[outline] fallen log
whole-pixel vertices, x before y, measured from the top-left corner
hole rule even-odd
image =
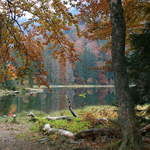
[[[98,137],[99,136],[106,136],[112,138],[118,138],[122,137],[120,135],[120,131],[119,129],[109,128],[94,128],[86,130],[81,131],[78,133],[74,134],[71,132],[63,129],[51,128],[49,124],[45,124],[43,128],[43,131],[47,134],[57,133],[57,134],[72,138],[77,139],[75,140],[82,139],[94,139]],[[48,116],[46,117],[45,118],[45,119],[52,120],[58,120],[65,119],[69,121],[73,118],[67,116],[63,116],[55,117]],[[36,117],[36,115],[31,112],[27,115],[31,117],[31,120],[36,121],[38,121],[38,117]],[[98,121],[103,122],[108,122],[108,120],[103,118],[104,119],[99,118]]]
[[[51,128],[49,124],[45,124],[43,128],[43,131],[47,133],[48,134],[56,133],[61,135],[64,136],[71,138],[74,138],[74,134],[71,132],[66,130],[54,128]]]
[[[43,119],[52,120],[65,120],[70,121],[73,119],[71,117],[67,116],[60,116],[56,117],[46,116],[48,117],[44,117]],[[30,112],[30,113],[26,115],[30,117],[31,117],[31,121],[37,121],[38,119],[36,115],[34,113]]]
[[[75,137],[76,141],[78,139],[88,139],[93,138],[91,139],[96,138],[98,138],[96,137],[101,136],[116,137],[116,138],[120,137],[120,131],[112,128],[91,128],[93,129],[84,130],[76,134],[75,133]]]
[[[104,136],[120,138],[120,134],[119,131],[116,130],[111,128],[100,128],[102,129],[95,128],[81,131],[81,132],[75,134],[69,131],[63,129],[51,128],[50,124],[45,124],[43,128],[43,131],[47,134],[51,134],[55,133],[68,137],[76,139],[74,140],[85,139],[93,139],[98,137],[99,136]]]
[[[71,121],[73,119],[71,117],[67,116],[62,116],[54,117],[48,116],[46,117],[45,118],[45,119],[50,120],[64,120]]]

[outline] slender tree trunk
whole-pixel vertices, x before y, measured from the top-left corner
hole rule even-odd
[[[122,143],[119,149],[120,150],[141,150],[141,141],[137,131],[136,124],[134,109],[134,105],[131,97],[129,91],[129,85],[128,81],[126,68],[125,53],[125,33],[126,29],[125,22],[123,14],[123,10],[121,2],[121,0],[109,0],[110,2],[110,8],[112,27],[112,56],[113,68],[115,75],[115,85],[117,97],[119,101],[120,106],[119,115],[119,119],[122,129]]]
[[[0,12],[0,46],[1,48],[2,38],[2,34],[3,24],[4,18],[3,20],[3,16]]]

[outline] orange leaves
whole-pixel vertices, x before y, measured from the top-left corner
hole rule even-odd
[[[17,77],[17,73],[16,69],[12,64],[8,64],[6,69],[7,69],[6,73],[8,81],[9,80],[15,80]]]
[[[86,27],[84,31],[82,31],[82,35],[83,35],[88,38],[93,39],[106,39],[106,38],[111,36],[111,31],[110,16],[109,5],[108,0],[83,0],[79,2],[77,6],[80,11],[79,18],[80,19],[86,23]],[[122,1],[124,9],[124,15],[126,20],[127,32],[131,34],[131,30],[134,30],[138,25],[138,27],[145,21],[150,19],[149,11],[150,5],[147,1],[131,0],[126,0]]]
[[[89,68],[92,70],[101,70],[109,72],[107,71],[113,71],[112,65],[112,61],[110,60],[105,61],[103,64],[102,64],[95,67]]]
[[[48,87],[49,89],[49,86],[45,77],[46,76],[38,75],[37,75],[35,79],[37,84],[40,86],[40,85],[44,85]]]
[[[1,10],[4,15],[0,17],[3,22],[0,26],[0,45],[1,43],[0,52],[0,66],[5,66],[9,61],[9,64],[15,64],[15,69],[17,70],[12,70],[9,65],[7,68],[4,67],[4,73],[14,78],[18,77],[23,78],[31,74],[39,79],[41,85],[42,84],[46,84],[43,79],[46,75],[44,69],[43,52],[45,48],[48,44],[53,45],[49,48],[55,50],[54,54],[61,62],[65,62],[66,60],[75,61],[77,58],[73,44],[70,40],[65,34],[64,32],[70,30],[70,26],[78,22],[69,12],[68,8],[59,0],[55,0],[50,2],[41,0],[32,0],[30,1],[26,0],[20,1],[14,0],[9,5],[8,1],[4,1],[0,3]],[[27,20],[26,19],[21,23],[17,22],[17,19],[24,16],[27,12],[31,19]],[[40,78],[37,74],[41,74]]]
[[[108,0],[82,0],[82,4],[81,2],[78,6],[79,11],[80,9],[80,14],[78,15],[81,20],[85,22],[86,26],[86,27],[82,32],[81,30],[82,34],[83,35],[87,38],[88,38],[92,40],[97,39],[105,39],[111,35],[111,26],[110,22],[109,5]]]
[[[70,30],[70,28],[65,26],[66,27],[61,28],[66,31],[69,30]]]
[[[32,39],[32,37],[28,36],[24,42],[25,47],[27,56],[29,60],[34,61],[40,61],[38,62],[42,61],[42,52],[43,50],[42,47],[43,49],[42,44],[41,42],[37,40],[37,41]]]

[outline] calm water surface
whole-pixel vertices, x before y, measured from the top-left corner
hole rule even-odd
[[[57,110],[67,109],[68,103],[66,99],[66,95],[68,95],[72,104],[73,109],[74,108],[81,108],[85,106],[98,105],[112,104],[116,101],[114,88],[108,88],[103,87],[99,88],[53,88],[51,92],[45,89],[44,92],[40,93],[28,93],[24,94],[12,95],[4,96],[0,97],[0,115],[6,115],[12,113],[18,113],[24,111],[38,110],[39,111],[47,112],[59,111]]]

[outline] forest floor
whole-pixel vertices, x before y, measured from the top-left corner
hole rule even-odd
[[[19,137],[19,136],[24,134],[25,133],[29,132],[29,128],[26,125],[22,124],[3,123],[1,123],[0,126],[0,150],[34,150],[38,149],[41,144],[33,144],[33,141],[31,140],[24,139],[23,137]],[[47,150],[44,148],[43,150]],[[40,149],[38,150],[42,150],[42,149]]]
[[[110,119],[114,121],[117,117],[117,107],[109,106],[94,106],[90,107],[87,107],[83,109],[75,110],[80,117],[78,118],[74,118],[73,121],[69,122],[65,120],[48,121],[42,118],[47,115],[56,116],[68,115],[71,116],[70,112],[65,110],[65,111],[56,112],[52,114],[46,114],[39,112],[32,111],[37,115],[38,121],[35,122],[31,121],[29,116],[27,116],[27,112],[23,112],[17,115],[16,119],[10,116],[0,117],[0,150],[56,150],[107,150],[117,150],[117,144],[120,140],[120,138],[115,138],[104,136],[100,137],[96,139],[89,138],[85,139],[81,139],[76,141],[70,138],[63,137],[56,134],[46,135],[41,131],[41,129],[45,123],[49,123],[52,127],[65,129],[74,133],[91,128],[95,128],[112,127],[116,128],[117,124],[112,126],[112,124],[104,122],[97,122],[96,118],[102,118],[105,120],[106,118]],[[140,112],[143,117],[145,114],[143,110]],[[150,150],[149,145],[143,150]],[[144,109],[141,106],[140,109]],[[148,118],[149,120],[149,115]]]

